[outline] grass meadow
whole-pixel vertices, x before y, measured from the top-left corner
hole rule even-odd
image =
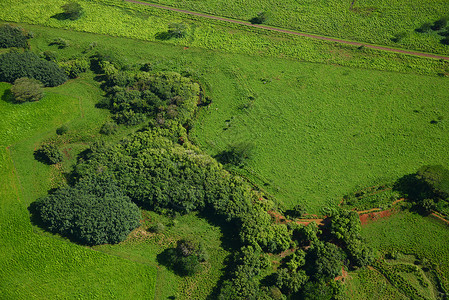
[[[156,41],[157,34],[168,30],[168,24],[175,22],[182,22],[188,24],[188,32],[187,37],[180,39],[174,39],[158,42],[219,51],[224,53],[243,54],[255,56],[264,56],[280,58],[287,58],[304,61],[325,63],[364,68],[435,75],[449,73],[449,62],[381,51],[367,48],[360,49],[355,46],[295,36],[254,28],[249,28],[242,25],[207,19],[115,0],[83,0],[78,2],[86,9],[84,15],[77,21],[59,20],[55,16],[62,12],[60,6],[64,4],[65,0],[48,0],[44,2],[33,0],[18,1],[6,0],[0,3],[0,20],[27,23],[94,33],[152,41]]]
[[[0,232],[1,242],[0,298],[5,299],[43,299],[48,297],[69,299],[90,298],[106,298],[117,299],[132,298],[153,299],[156,271],[154,267],[133,262],[76,245],[45,233],[37,227],[32,226],[27,208],[36,198],[45,194],[53,185],[52,178],[55,173],[54,167],[46,166],[33,159],[33,151],[37,144],[65,122],[74,128],[92,117],[93,99],[85,97],[81,102],[78,98],[66,96],[57,92],[63,88],[46,89],[46,96],[38,102],[19,105],[6,101],[5,91],[9,89],[9,84],[0,84],[2,120],[0,126],[2,135],[1,140],[1,211]],[[76,91],[80,95],[84,93],[81,83],[69,82],[63,86],[68,90]],[[85,118],[80,117],[80,105],[85,105]]]
[[[396,47],[445,54],[449,54],[449,47],[440,43],[441,37],[435,32],[423,34],[415,32],[422,24],[428,22],[432,23],[442,17],[446,17],[449,10],[449,2],[442,0],[435,1],[429,0],[397,0],[393,1],[381,0],[356,0],[351,10],[351,1],[332,0],[310,1],[303,1],[287,0],[283,1],[261,0],[233,0],[229,1],[221,0],[205,1],[185,0],[181,1],[171,0],[147,0],[147,1],[195,11],[244,20],[249,20],[254,17],[260,12],[265,12],[268,17],[265,24],[310,33]],[[398,44],[392,40],[395,35],[402,32],[407,34]]]

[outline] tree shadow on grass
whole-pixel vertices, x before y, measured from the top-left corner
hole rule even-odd
[[[17,103],[14,99],[14,97],[11,91],[11,89],[7,89],[7,91],[6,89],[1,97],[2,100],[9,103]]]
[[[56,14],[50,17],[50,18],[55,19],[61,21],[69,19],[69,16],[67,14],[63,13],[60,13]]]
[[[164,32],[160,32],[155,34],[155,38],[158,40],[160,40],[164,41],[169,40],[173,37],[172,34],[166,31]]]

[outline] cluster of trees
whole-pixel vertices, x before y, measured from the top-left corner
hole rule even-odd
[[[43,225],[51,232],[58,233],[82,244],[93,245],[108,243],[117,243],[124,240],[130,232],[139,225],[140,212],[137,206],[124,194],[119,186],[115,182],[108,178],[97,177],[85,178],[73,186],[65,186],[58,189],[53,193],[38,200],[35,207],[38,216]]]
[[[191,119],[199,100],[200,86],[188,78],[182,76],[178,73],[172,72],[164,72],[152,73],[140,70],[124,70],[115,63],[107,60],[102,56],[98,55],[96,63],[104,73],[106,77],[106,83],[105,88],[108,95],[101,104],[110,109],[114,116],[115,120],[119,123],[130,125],[136,125],[150,118],[155,125],[164,125],[167,120],[176,120],[182,124],[184,124]]]
[[[32,34],[26,31],[22,28],[8,24],[4,24],[0,26],[0,48],[8,48],[12,47],[21,48],[29,48],[28,39],[32,38]]]
[[[32,78],[40,81],[44,86],[51,87],[59,85],[63,83],[67,80],[67,77],[63,70],[59,68],[56,63],[40,58],[39,56],[31,52],[25,52],[21,53],[16,51],[11,52],[0,55],[0,81],[13,83],[17,79],[24,77]]]

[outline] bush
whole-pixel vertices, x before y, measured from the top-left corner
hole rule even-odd
[[[61,6],[64,12],[63,15],[66,19],[75,20],[79,18],[83,13],[83,9],[80,4],[73,2],[69,2]]]
[[[42,145],[39,149],[35,151],[35,157],[40,161],[47,164],[55,164],[63,161],[63,156],[57,146],[51,143],[47,143],[47,144]]]
[[[56,133],[59,135],[62,135],[68,132],[68,127],[66,125],[62,125],[62,126],[56,129]]]
[[[430,31],[431,31],[432,27],[432,24],[430,23],[425,23],[423,24],[418,28],[414,31],[421,33],[426,33]]]
[[[88,70],[90,65],[88,60],[87,60],[83,58],[77,58],[79,59],[68,60],[70,61],[61,62],[58,64],[65,72],[69,78],[75,78],[79,77],[80,74],[87,71]]]
[[[0,55],[0,81],[13,83],[16,79],[24,77],[33,78],[42,82],[45,86],[49,86],[51,87],[59,85],[63,83],[67,80],[67,77],[63,71],[54,63],[40,58],[36,54],[29,52],[20,53],[18,52],[11,52]]]
[[[266,22],[267,20],[267,14],[264,12],[259,12],[255,18],[250,19],[250,23],[255,24],[262,24]]]
[[[447,37],[443,39],[442,38],[441,43],[445,45],[449,45],[449,37]]]
[[[437,31],[443,29],[445,27],[446,27],[448,20],[446,17],[444,17],[434,22],[434,23],[431,27],[432,30]]]
[[[0,26],[0,48],[7,48],[11,47],[24,48],[29,48],[28,41],[27,41],[31,36],[22,28],[10,25],[11,24],[4,24]]]
[[[159,223],[157,223],[149,228],[149,231],[155,233],[160,233],[164,231],[165,231],[165,225],[162,225],[164,224],[157,222]]]
[[[37,80],[24,77],[18,79],[14,81],[14,85],[11,87],[11,91],[14,97],[15,101],[19,102],[38,101],[43,97],[42,83]]]
[[[69,42],[66,40],[62,38],[56,38],[51,42],[49,44],[50,46],[54,45],[58,46],[59,49],[63,49],[69,46]]]
[[[187,30],[187,25],[182,23],[172,23],[167,27],[169,28],[168,31],[169,36],[173,38],[182,38],[186,36]]]
[[[86,179],[79,182],[73,187],[68,186],[60,188],[53,194],[47,196],[39,200],[37,206],[37,213],[44,226],[51,232],[58,233],[82,244],[93,245],[108,243],[117,243],[123,241],[132,230],[139,226],[140,211],[136,205],[130,201],[130,199],[122,193],[121,189],[112,181],[105,179]]]
[[[116,133],[118,129],[118,127],[116,123],[112,122],[105,122],[107,123],[103,124],[100,130],[100,133],[106,135],[111,135]]]

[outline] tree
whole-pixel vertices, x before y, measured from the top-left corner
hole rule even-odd
[[[107,178],[87,178],[72,186],[67,186],[60,188],[54,193],[38,200],[37,207],[38,216],[44,225],[49,231],[60,234],[82,244],[93,245],[108,243],[117,243],[124,240],[132,230],[139,226],[140,212],[137,206],[126,197],[116,183]]]
[[[63,71],[53,62],[43,59],[31,52],[20,53],[16,51],[14,51],[0,55],[0,81],[13,83],[17,79],[23,77],[33,78],[42,82],[45,86],[49,86],[51,87],[59,85],[63,83],[67,80],[67,77]]]
[[[73,2],[69,2],[61,6],[64,12],[63,14],[65,18],[72,20],[75,20],[79,18],[83,13],[83,9],[80,4]]]
[[[443,29],[445,27],[446,27],[448,20],[446,17],[444,17],[434,22],[434,23],[431,27],[432,30],[437,31]]]
[[[182,38],[186,36],[187,32],[187,25],[182,23],[170,23],[168,27],[168,33],[170,37],[175,38]]]
[[[8,24],[4,24],[0,26],[0,48],[18,47],[19,48],[29,48],[28,42],[27,40],[32,36],[23,29],[23,28],[15,26]]]
[[[255,24],[262,24],[266,22],[268,17],[266,13],[264,12],[259,12],[255,18],[250,19],[250,23]]]
[[[62,162],[63,157],[61,152],[60,151],[57,146],[52,143],[45,143],[47,144],[43,144],[40,148],[35,151],[35,155],[36,159],[44,163],[49,164],[55,164],[61,162]]]
[[[430,23],[425,23],[423,24],[418,28],[414,31],[421,33],[426,33],[430,31],[432,27],[432,24]]]
[[[14,97],[15,101],[19,102],[38,101],[43,97],[42,83],[37,80],[28,78],[26,77],[15,79],[14,84],[11,88],[11,91]]]

